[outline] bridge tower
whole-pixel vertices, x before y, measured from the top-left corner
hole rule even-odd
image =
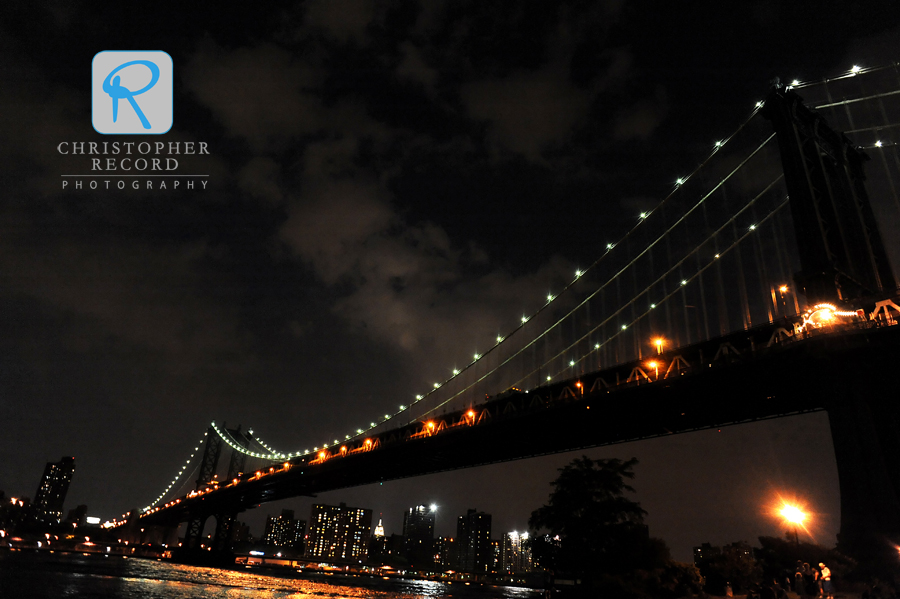
[[[802,270],[793,277],[810,305],[825,301],[857,309],[859,300],[883,299],[897,294],[897,286],[866,190],[863,163],[870,158],[842,134],[831,129],[822,116],[806,107],[797,93],[776,84],[766,100],[763,114],[772,122],[777,136]],[[828,413],[838,469],[841,498],[841,527],[839,548],[866,563],[897,557],[892,544],[900,542],[900,414],[885,365],[860,364],[851,383],[846,376],[836,377],[828,391],[812,383],[808,392],[817,393]]]
[[[206,435],[206,444],[201,462],[195,488],[198,490],[209,484],[214,478],[220,457],[222,441],[215,429],[210,425]],[[187,550],[199,550],[200,548],[202,534],[207,515],[197,515],[189,519],[183,545]]]
[[[218,554],[227,551],[234,525],[238,511],[216,514],[216,527],[212,544],[213,552]],[[230,481],[243,474],[246,463],[246,454],[233,448],[225,481]],[[251,433],[242,433],[240,425],[235,429],[231,429],[227,431],[240,447],[245,449],[249,447],[252,439]]]
[[[777,136],[798,246],[802,271],[795,274],[795,281],[811,305],[818,302],[848,302],[861,297],[894,296],[897,287],[866,190],[863,163],[870,158],[844,136],[829,127],[822,116],[806,107],[798,94],[782,86],[774,86],[766,100],[763,113],[773,124]]]
[[[217,559],[227,550],[237,512],[215,513],[204,512],[192,514],[188,522],[182,549],[182,558],[189,559],[191,554],[196,555],[200,553],[203,532],[206,521],[212,514],[216,519],[216,527],[212,543],[211,559]],[[207,441],[196,482],[196,489],[199,490],[209,485],[215,479],[222,451],[222,440],[217,431],[211,426],[206,434]],[[224,481],[230,481],[242,474],[246,464],[246,455],[236,449],[232,449],[227,474]],[[246,449],[252,443],[252,434],[242,432],[240,424],[236,429],[225,429],[239,446]]]

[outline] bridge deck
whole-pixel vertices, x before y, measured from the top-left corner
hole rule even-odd
[[[900,356],[900,327],[846,327],[805,337],[787,336],[793,324],[786,321],[680,348],[654,357],[660,371],[647,365],[650,360],[629,363],[525,392],[508,393],[467,410],[445,414],[423,422],[417,422],[362,440],[333,455],[301,457],[214,490],[185,497],[141,516],[143,524],[171,524],[202,514],[235,513],[275,500],[396,479],[709,428],[830,408],[841,401],[842,391],[863,383],[876,387]]]

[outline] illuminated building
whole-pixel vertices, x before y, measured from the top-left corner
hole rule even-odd
[[[721,555],[721,548],[717,546],[713,546],[709,542],[705,543],[702,543],[701,546],[697,546],[693,547],[693,562],[695,566],[699,567],[703,566],[712,559]]]
[[[368,556],[370,560],[379,560],[389,553],[388,548],[388,539],[384,534],[384,529],[382,521],[380,517],[378,523],[375,527],[373,534],[369,544]]]
[[[466,515],[458,517],[457,526],[457,540],[459,569],[464,572],[477,573],[487,573],[491,567],[493,560],[491,541],[491,525],[492,519],[491,515],[472,509],[468,509]]]
[[[62,516],[63,504],[74,473],[75,467],[74,457],[63,457],[58,463],[47,463],[39,486],[33,504],[38,510],[58,523]]]
[[[440,566],[441,570],[458,570],[458,550],[456,540],[451,537],[439,537],[434,542],[435,563]]]
[[[434,534],[435,514],[433,510],[423,505],[419,505],[408,509],[404,514],[403,525],[403,536],[405,540],[405,556],[409,563],[411,568],[416,569],[430,568],[434,562]]]
[[[531,551],[526,542],[528,538],[528,533],[511,532],[504,535],[502,539],[500,570],[505,573],[520,573],[531,572],[533,569]]]
[[[490,558],[487,571],[495,573],[500,571],[502,558],[502,543],[500,540],[492,539],[490,541]]]
[[[265,530],[262,541],[267,545],[282,547],[289,547],[300,548],[305,534],[306,523],[301,520],[295,520],[293,510],[284,509],[280,516],[271,516],[267,518]]]
[[[338,507],[319,504],[312,506],[309,522],[305,556],[309,558],[337,561],[353,561],[360,562],[366,559],[372,516],[372,510],[348,507],[342,502]]]

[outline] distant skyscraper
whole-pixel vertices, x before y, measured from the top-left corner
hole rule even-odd
[[[33,503],[40,511],[59,522],[62,516],[63,506],[66,495],[74,473],[75,467],[74,457],[63,457],[58,463],[47,463]]]
[[[340,561],[361,561],[366,558],[372,517],[372,510],[348,507],[342,502],[338,507],[318,504],[312,507],[309,524],[305,555],[310,558]]]
[[[385,537],[383,523],[380,517],[378,523],[375,527],[373,534],[369,544],[368,555],[370,561],[374,560],[377,561],[382,559],[387,553],[387,549],[388,539]]]
[[[404,514],[403,527],[403,534],[405,541],[405,556],[413,568],[418,569],[431,568],[434,562],[434,535],[435,511],[423,505],[419,505],[408,509]]]
[[[70,509],[64,522],[68,524],[73,524],[77,526],[83,526],[86,524],[87,510],[88,509],[87,505],[78,505],[75,509]]]
[[[435,542],[435,562],[439,565],[441,570],[445,571],[450,570],[457,570],[459,557],[456,540],[451,537],[439,537]]]
[[[293,510],[288,510],[284,509],[280,516],[268,516],[263,537],[264,544],[282,547],[293,547],[297,548],[301,547],[305,533],[306,523],[301,520],[295,520]]]
[[[490,558],[488,568],[488,572],[499,572],[501,568],[502,554],[502,540],[490,539]]]
[[[252,541],[252,537],[249,526],[245,523],[239,521],[234,523],[232,530],[231,539],[232,542],[236,542],[243,543]]]
[[[533,568],[530,548],[525,545],[527,545],[528,533],[524,533],[510,532],[503,536],[502,542],[501,571],[508,573],[518,573],[531,572]]]
[[[457,545],[459,553],[459,569],[464,572],[479,573],[485,573],[489,571],[493,560],[491,540],[491,515],[469,508],[466,515],[458,517],[457,528]]]

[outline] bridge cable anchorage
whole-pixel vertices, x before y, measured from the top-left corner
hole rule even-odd
[[[642,251],[598,288],[590,294],[576,306],[520,349],[511,355],[505,360],[465,387],[428,411],[423,415],[429,415],[466,392],[472,389],[476,384],[481,382],[527,350],[555,329],[592,299],[620,276],[669,234],[691,214],[695,211],[719,189],[723,184],[729,180],[774,138],[776,134],[772,133],[762,142],[742,161],[723,178],[710,190],[706,193],[680,218],[662,233]],[[770,190],[772,186],[783,178],[783,174],[770,184],[754,201]],[[709,240],[713,236],[710,236],[697,247],[695,251]],[[519,380],[513,386],[520,384],[527,379],[527,376]],[[594,262],[588,270],[598,264],[603,257]],[[634,230],[634,227],[620,242],[624,241]],[[660,205],[672,197],[673,191]],[[545,306],[534,315],[535,316],[543,310]],[[546,366],[550,361],[544,363],[541,367]],[[568,290],[572,283],[563,290]],[[529,374],[534,374],[539,368]],[[680,266],[682,261],[675,265]],[[709,162],[708,158],[703,164]],[[713,234],[718,234],[721,229]],[[516,328],[516,332],[522,327]],[[630,302],[625,304],[630,306]],[[592,331],[596,330],[597,326]]]
[[[765,223],[788,204],[788,200],[786,197],[779,205],[760,220],[758,225],[747,229],[745,233],[731,244],[731,245],[720,251],[720,256],[726,255],[740,243],[758,229],[760,224]],[[587,338],[591,332],[595,332],[602,325],[598,325],[587,334],[545,362],[544,366],[548,365],[554,360],[562,356],[579,342]],[[685,284],[689,283],[714,264],[716,259],[713,259],[696,272],[687,279]],[[680,288],[675,288],[667,295],[657,302],[657,306],[662,304],[676,294],[680,292]],[[678,262],[677,266],[683,263],[691,255],[695,254],[712,236],[711,236]],[[760,194],[745,207],[747,208],[779,181],[783,177],[779,177],[768,186],[765,191]],[[638,320],[650,314],[652,310],[648,309],[641,314],[638,318],[628,324],[628,327],[632,325]],[[737,214],[720,228],[715,234],[720,232],[736,218],[740,214]],[[647,287],[640,295],[642,295],[666,275],[663,275]],[[533,371],[515,383],[513,384],[520,384],[531,376],[537,371]],[[580,363],[591,354],[589,353],[578,359],[576,363]],[[616,337],[623,331],[619,330],[611,338]],[[624,311],[625,305],[616,312]],[[564,371],[559,371],[554,376],[558,375]],[[675,268],[674,266],[668,271],[671,272]],[[631,304],[633,302],[629,302],[626,306]]]
[[[196,445],[189,458],[169,484],[157,498],[147,506],[142,509],[142,513],[148,512],[155,507],[162,501],[172,488],[176,482],[180,479],[185,472],[188,466],[203,444],[207,440],[206,438],[208,433],[204,433],[204,435]],[[193,470],[192,472],[189,476],[193,475]],[[195,465],[194,472],[196,469]]]

